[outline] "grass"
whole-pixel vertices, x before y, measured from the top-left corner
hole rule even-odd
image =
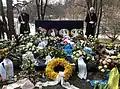
[[[99,41],[102,43],[111,43],[112,42],[111,39],[107,38],[99,38]],[[115,44],[119,44],[120,42],[119,38],[118,40],[117,38],[114,42]]]

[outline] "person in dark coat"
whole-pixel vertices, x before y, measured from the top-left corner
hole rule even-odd
[[[18,19],[20,23],[20,34],[23,34],[28,33],[29,34],[30,33],[29,20],[29,14],[27,13],[25,8],[22,8],[21,13]]]
[[[86,33],[85,34],[87,37],[87,39],[90,35],[94,37],[95,35],[95,31],[97,19],[96,13],[94,12],[94,8],[92,7],[91,6],[90,10],[87,15],[85,21],[87,25],[86,28]]]
[[[2,20],[0,20],[0,39],[2,39],[3,38],[4,40],[4,26],[3,28],[4,24]]]

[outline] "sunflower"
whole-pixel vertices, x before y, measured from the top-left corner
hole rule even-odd
[[[54,80],[55,80],[58,75],[58,73],[54,71],[54,68],[59,65],[63,67],[64,67],[64,80],[68,80],[72,74],[72,67],[69,62],[68,63],[65,59],[61,58],[57,58],[53,60],[48,63],[46,69],[45,68],[46,75],[49,79]]]

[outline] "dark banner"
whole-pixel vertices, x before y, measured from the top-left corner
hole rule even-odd
[[[84,21],[80,20],[36,20],[35,23],[36,29],[40,27],[47,29],[47,30],[52,29],[58,29],[56,30],[65,29],[71,30],[74,29],[83,29],[84,23]]]

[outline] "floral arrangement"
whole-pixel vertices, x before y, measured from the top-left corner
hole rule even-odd
[[[12,54],[14,56],[18,56],[14,58],[13,57],[10,59],[13,59],[14,64],[17,65],[23,62],[24,62],[25,66],[23,64],[22,66],[23,68],[31,66],[30,64],[31,64],[30,60],[26,61],[26,62],[21,60],[22,58],[22,54],[26,53],[27,51],[31,51],[34,55],[35,59],[39,60],[43,59],[44,60],[47,55],[50,54],[50,55],[56,57],[54,58],[66,58],[66,54],[65,54],[63,49],[64,45],[62,43],[61,45],[62,40],[63,39],[59,37],[45,36],[46,32],[46,29],[41,28],[40,31],[33,36],[31,35],[26,35],[28,34],[18,36],[18,38],[11,41],[7,40],[9,41],[0,42],[0,57],[5,57],[6,55],[11,56],[8,54]],[[106,53],[105,55],[101,50],[102,49],[100,46],[101,44],[98,39],[96,39],[92,37],[90,37],[87,39],[83,36],[82,31],[78,30],[78,36],[76,37],[71,37],[71,39],[75,44],[72,50],[73,52],[73,56],[72,54],[73,61],[76,61],[81,56],[83,56],[88,67],[89,68],[94,69],[94,68],[90,66],[93,66],[97,68],[102,72],[106,72],[107,70],[112,68],[112,66],[116,66],[114,64],[115,59],[114,61],[112,58],[105,58]],[[96,53],[92,55],[89,55],[82,50],[85,46],[87,46],[91,48]],[[51,67],[47,67],[47,72],[53,71],[51,76],[48,72],[48,78],[53,79],[55,79],[57,75],[57,73],[52,69],[49,68]],[[42,49],[38,49],[37,47],[40,42],[44,42],[42,41],[46,41],[49,43]],[[63,32],[65,36],[68,35],[69,35],[69,31],[67,29],[63,29],[59,31],[59,35],[60,33],[62,37],[63,36]],[[108,49],[112,49],[115,45],[111,43],[109,44],[104,44],[104,48]],[[60,62],[61,65],[67,64],[65,61],[61,62],[61,59],[60,59],[54,64],[51,65],[55,65],[54,67]],[[118,46],[116,49],[118,54],[120,51],[120,45],[116,45]],[[119,62],[120,56],[119,58],[116,63],[117,63],[119,67],[117,68],[120,68],[120,60]],[[71,31],[71,35],[74,35],[75,31],[75,29]],[[66,73],[67,79],[65,76],[65,80],[67,80],[70,75],[69,74],[67,75]],[[69,69],[67,70],[71,72],[71,69]],[[100,57],[96,58],[96,55]],[[60,47],[58,44],[60,43]],[[41,33],[44,32],[44,34]],[[28,66],[26,66],[27,63]],[[63,66],[63,67],[67,68],[64,66]],[[33,68],[32,66],[31,68]]]
[[[105,72],[110,71],[114,66],[115,68],[115,63],[114,58],[113,58],[109,56],[106,57],[106,58],[99,60],[99,64],[98,68],[101,72]]]
[[[79,57],[83,55],[83,52],[80,50],[76,50],[78,51],[74,51],[72,57],[75,62]]]
[[[45,36],[47,34],[47,30],[41,27],[40,27],[37,29],[40,35],[41,34],[43,36]]]
[[[54,67],[58,66],[59,65],[65,68],[64,73],[64,80],[68,80],[69,78],[72,74],[72,67],[69,62],[68,63],[65,59],[61,58],[58,58],[54,59],[48,63],[46,69],[45,68],[46,75],[49,79],[54,80],[55,80],[58,74],[58,73],[54,71]]]
[[[70,31],[70,35],[74,38],[75,36],[75,38],[80,37],[80,39],[82,35],[83,37],[83,31],[80,29],[73,29]]]
[[[8,55],[8,51],[7,53],[8,49],[9,48],[3,48],[5,49],[0,49],[0,58],[5,57]]]
[[[2,87],[5,82],[1,76],[0,74],[0,88],[2,89]]]
[[[94,89],[110,89],[108,84],[98,84],[96,80],[95,82],[96,86],[94,86]]]
[[[58,30],[56,29],[49,29],[48,31],[48,35],[54,37],[58,35]]]
[[[78,36],[78,29],[72,29],[70,33],[72,37],[73,36],[74,37]]]
[[[67,29],[62,29],[59,31],[59,35],[65,37],[63,36],[69,35],[69,30]]]

